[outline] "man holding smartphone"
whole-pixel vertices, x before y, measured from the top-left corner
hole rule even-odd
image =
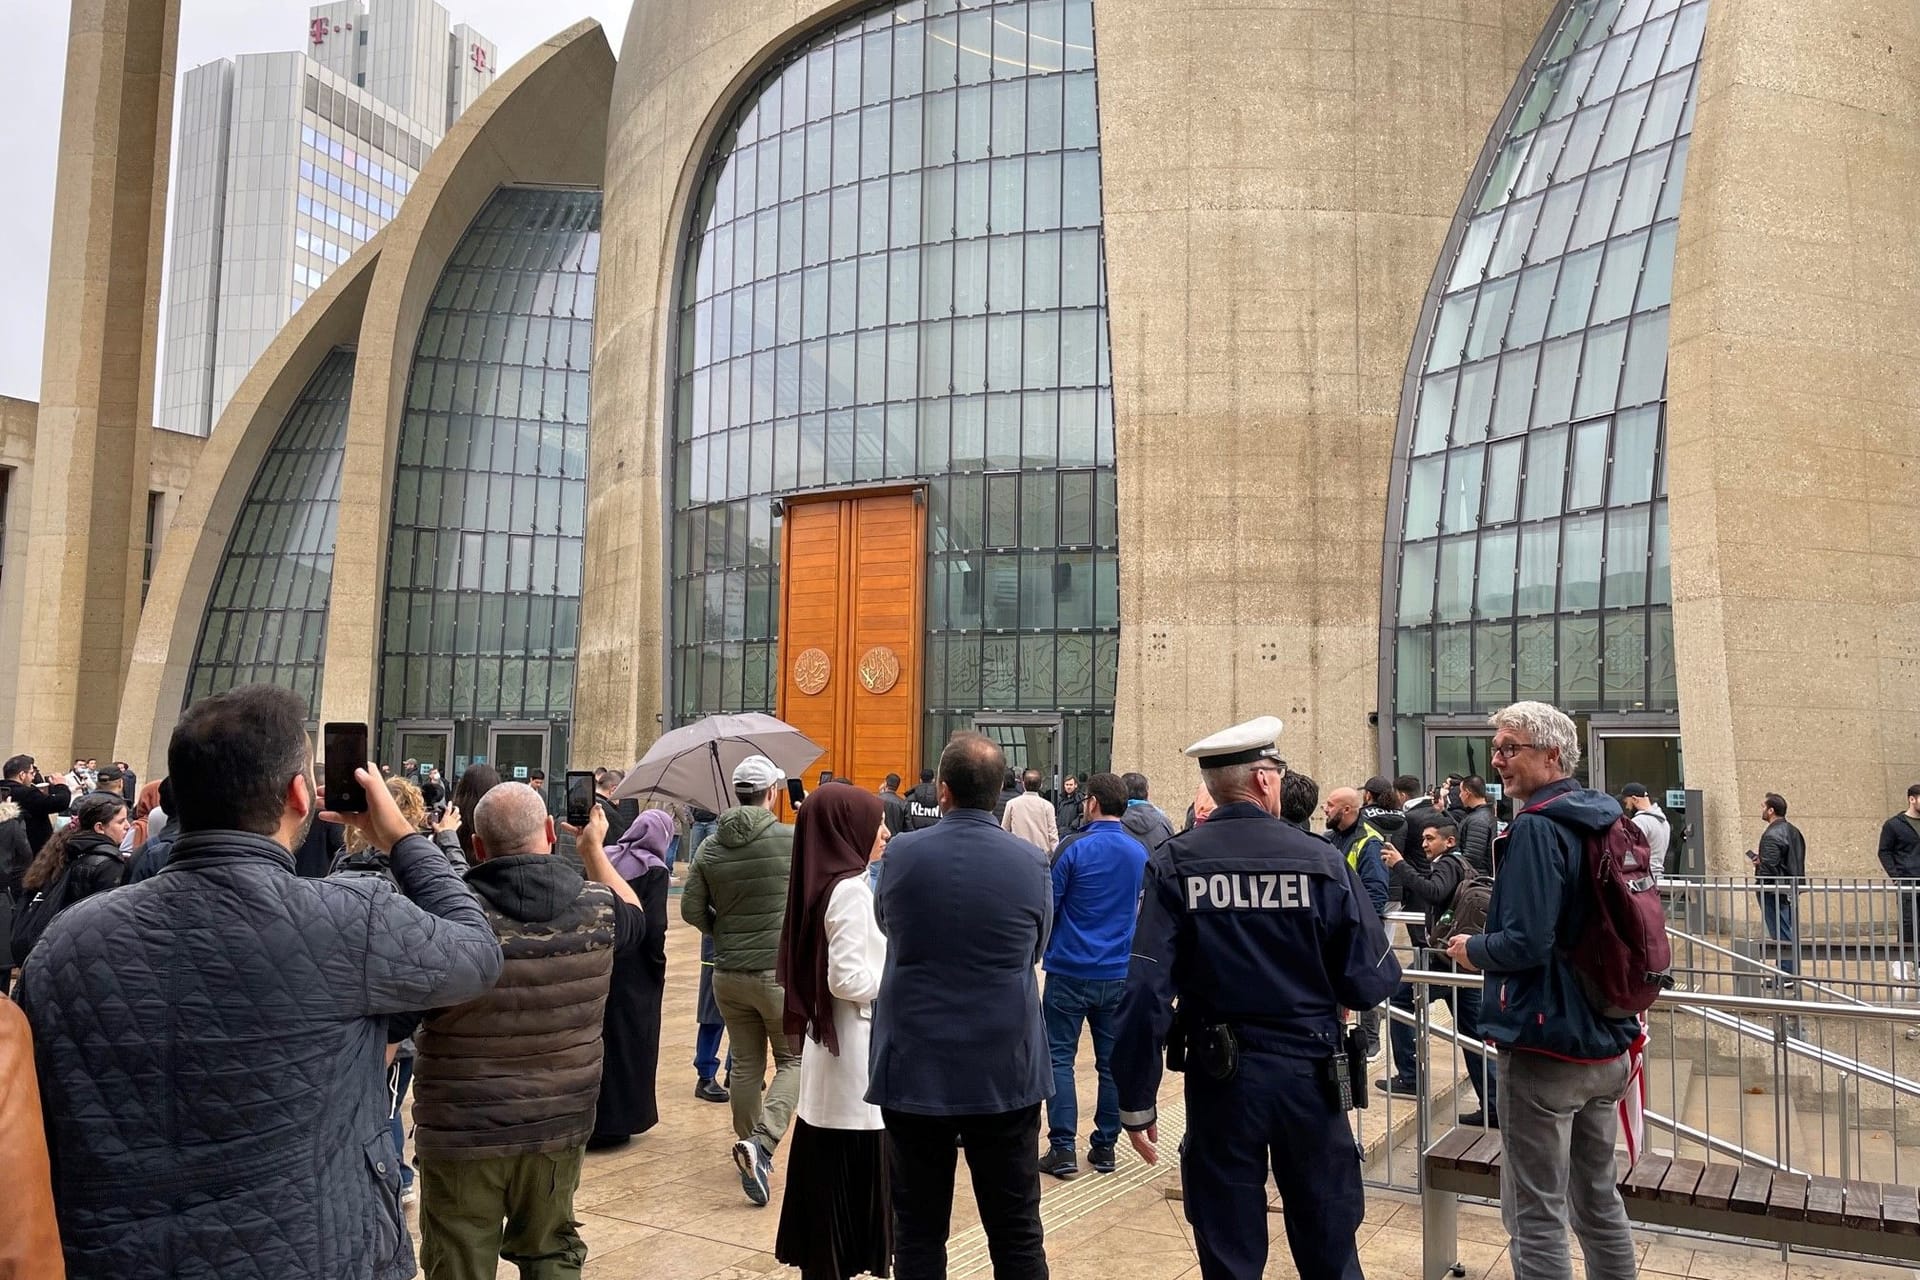
[[[614,960],[640,951],[647,931],[638,898],[604,855],[605,810],[591,804],[583,827],[569,827],[581,865],[553,855],[557,831],[544,797],[522,782],[502,782],[483,796],[473,816],[475,860],[465,882],[478,896],[505,959],[497,985],[475,1000],[428,1015],[417,1034],[414,1116],[421,1188],[421,1263],[425,1275],[460,1280],[493,1276],[502,1258],[515,1262],[530,1276],[578,1276],[588,1254],[572,1204],[592,1128],[603,1063],[602,1021]]]
[[[410,827],[370,764],[356,770],[367,811],[327,816],[354,826],[390,855],[393,883],[377,877],[301,879],[293,858],[318,808],[304,702],[288,689],[247,685],[191,705],[174,730],[167,754],[171,796],[181,834],[161,873],[77,904],[52,921],[23,971],[21,1003],[34,1029],[48,1138],[60,1157],[54,1171],[54,1197],[70,1271],[145,1280],[187,1272],[326,1280],[344,1276],[399,1277],[414,1273],[384,1084],[387,1015],[461,1003],[493,987],[502,954],[481,906],[433,844]]]

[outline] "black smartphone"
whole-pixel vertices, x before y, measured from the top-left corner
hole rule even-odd
[[[803,782],[797,777],[787,779],[787,787],[790,801],[794,808],[799,808],[803,803],[806,795],[806,791]]]
[[[594,775],[591,771],[568,771],[565,776],[566,796],[566,820],[568,824],[577,828],[584,828],[591,815],[595,796]]]
[[[323,782],[323,808],[337,813],[364,813],[369,809],[364,788],[354,774],[355,769],[369,766],[368,727],[366,723],[328,722],[323,728],[325,776]]]

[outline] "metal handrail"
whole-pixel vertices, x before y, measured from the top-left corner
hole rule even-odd
[[[1690,944],[1756,967],[1771,975],[1796,981],[1809,988],[1821,991],[1840,1000],[1858,1005],[1866,1005],[1870,1002],[1834,988],[1824,982],[1787,971],[1775,964],[1755,957],[1750,957],[1691,933],[1668,927],[1669,938],[1682,940]]]
[[[1721,995],[1690,991],[1668,990],[1657,996],[1656,1007],[1807,1017],[1829,1017],[1891,1022],[1911,1023],[1916,1020],[1916,1009],[1871,1005],[1852,1005],[1735,995]],[[1485,974],[1417,969],[1402,970],[1403,980],[1416,984],[1461,988],[1483,984]]]

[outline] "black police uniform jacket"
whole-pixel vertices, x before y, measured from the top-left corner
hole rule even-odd
[[[1113,1066],[1123,1123],[1136,1131],[1153,1123],[1162,1067],[1161,1055],[1177,1000],[1188,1021],[1235,1023],[1247,1049],[1322,1060],[1337,1053],[1342,1009],[1372,1008],[1397,990],[1401,972],[1367,893],[1338,850],[1249,803],[1233,803],[1219,807],[1207,821],[1165,843],[1148,861],[1127,986],[1120,1008]]]

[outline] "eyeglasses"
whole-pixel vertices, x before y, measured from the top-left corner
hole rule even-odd
[[[1492,759],[1508,759],[1527,749],[1534,749],[1539,745],[1532,743],[1511,743],[1507,744],[1497,744],[1492,747],[1491,754]]]

